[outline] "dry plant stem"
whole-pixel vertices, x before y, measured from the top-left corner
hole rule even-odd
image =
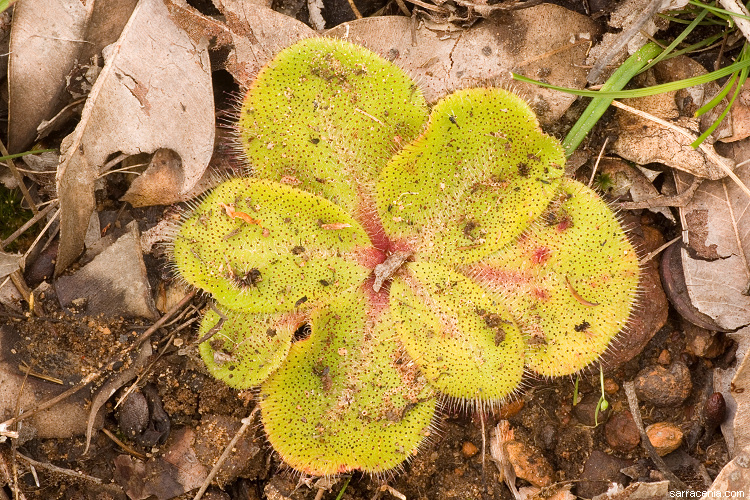
[[[10,158],[6,160],[7,162],[7,166],[11,171],[18,184],[24,198],[29,205],[35,216],[38,212],[38,209],[26,186],[22,175],[15,166],[14,161]],[[8,156],[9,154],[3,142],[0,140],[0,153],[4,156]]]
[[[0,476],[3,484],[14,484],[12,479],[5,460],[5,456],[0,452],[0,471],[3,473]],[[15,487],[14,497],[26,500],[22,492],[18,491]],[[2,493],[2,496],[0,496],[0,500],[8,499],[9,497],[7,496],[2,488],[0,488],[0,493]]]
[[[0,243],[0,250],[1,250],[8,245],[14,241],[22,234],[31,227],[48,214],[52,209],[56,207],[56,203],[52,203],[46,207],[42,210],[36,213],[33,217],[7,238]]]
[[[129,454],[141,460],[147,460],[147,456],[136,451],[131,448],[124,443],[120,440],[111,432],[103,427],[102,432],[108,437],[124,451]]]
[[[643,209],[647,209],[659,207],[684,207],[692,198],[694,194],[701,184],[704,179],[695,176],[690,186],[684,192],[674,196],[666,196],[660,195],[649,199],[636,202],[623,202],[619,203],[620,207],[627,210]]]
[[[35,467],[48,470],[52,472],[76,478],[77,479],[83,480],[97,484],[103,484],[102,480],[98,478],[84,474],[80,472],[73,470],[62,468],[49,463],[41,462],[35,460],[20,453],[17,453],[18,457],[25,462]]]
[[[403,0],[396,0],[396,2],[399,7],[399,8],[404,15],[408,17],[411,17],[411,13],[406,6]]]
[[[606,137],[604,142],[601,148],[598,156],[594,166],[588,183],[588,187],[592,187],[593,183],[600,161],[603,156],[604,152],[609,140],[609,137]]]
[[[195,290],[189,293],[177,304],[168,311],[148,329],[144,331],[138,339],[130,346],[120,353],[113,356],[101,370],[89,374],[76,385],[63,393],[42,403],[37,404],[24,413],[16,417],[12,418],[0,423],[0,427],[12,425],[17,422],[23,420],[51,407],[63,400],[78,392],[92,382],[98,379],[107,371],[111,370],[115,363],[137,348],[167,322],[167,320],[179,311],[194,298],[197,293]]]
[[[419,6],[428,10],[436,12],[442,14],[449,14],[448,10],[444,8],[436,6],[432,4],[427,3],[420,0],[409,0],[409,2],[415,5]]]
[[[83,455],[87,454],[89,449],[96,417],[100,409],[117,390],[136,377],[138,372],[146,363],[152,352],[150,344],[142,345],[136,357],[127,368],[116,374],[105,383],[97,392],[91,403],[87,422],[86,435],[86,443]]]
[[[640,411],[633,381],[627,381],[623,384],[627,397],[629,408],[640,434],[641,438],[641,443],[651,459],[658,468],[670,482],[674,488],[684,491],[688,491],[688,486],[669,470],[663,460],[657,453],[650,441],[644,427]]]
[[[639,265],[643,266],[646,263],[670,246],[682,238],[682,236],[678,236],[662,245],[639,260]]]
[[[456,0],[457,4],[464,7],[474,8],[477,12],[481,11],[483,14],[487,12],[491,13],[497,11],[514,11],[529,8],[540,4],[544,2],[544,0],[528,0],[522,3],[514,3],[508,6],[502,3],[490,5],[481,2],[479,3],[468,0]]]
[[[747,9],[741,3],[736,0],[720,0],[719,2],[724,9],[732,13],[746,16],[750,15]],[[746,39],[750,42],[750,21],[744,18],[731,16],[732,18]]]
[[[348,2],[352,11],[357,19],[362,19],[363,17],[362,15],[356,6],[354,2],[354,0],[348,0]]]
[[[12,440],[11,445],[11,464],[13,476],[13,488],[14,498],[18,499],[20,493],[18,473],[18,466],[16,458],[18,454],[17,450],[18,444],[18,440]],[[29,375],[27,371],[25,375],[16,399],[16,404],[14,414],[16,417],[21,413],[21,398]],[[21,424],[17,423],[14,426],[16,431],[20,431]]]
[[[58,208],[38,235],[29,247],[29,248],[24,254],[22,258],[24,263],[26,259],[30,254],[55,220],[59,217],[60,213],[60,209]],[[45,249],[52,240],[59,229],[59,226],[55,228],[44,247]]]
[[[254,418],[260,407],[257,404],[248,417],[242,419],[242,425],[230,442],[226,447],[224,451],[210,472],[193,500],[200,500],[221,467],[226,460],[238,441],[250,426]]]
[[[698,138],[695,134],[650,114],[617,101],[613,101],[612,105],[619,108],[655,122],[688,138],[693,141]],[[702,143],[699,147],[704,154],[718,165],[738,186],[749,198],[750,196],[750,190],[728,166],[724,162],[718,154],[707,147]]]
[[[660,9],[662,4],[662,0],[652,0],[641,14],[626,31],[621,32],[616,41],[609,50],[597,60],[587,77],[588,82],[592,84],[598,81],[604,69],[612,60],[641,29]]]

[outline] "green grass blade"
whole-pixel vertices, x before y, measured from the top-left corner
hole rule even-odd
[[[735,82],[739,74],[734,74],[727,84],[724,87],[712,100],[705,104],[694,113],[694,117],[699,117],[701,116],[718,105],[724,97],[728,94]]]
[[[690,24],[677,36],[673,42],[669,44],[666,48],[649,63],[641,69],[641,72],[645,71],[652,67],[670,54],[698,25],[706,16],[708,14],[708,10],[703,9]]]
[[[46,152],[51,152],[56,150],[54,149],[44,149],[40,150],[33,150],[20,153],[13,154],[2,156],[0,156],[0,163],[8,160],[17,158],[33,154],[38,154]],[[0,0],[0,4],[1,2],[4,0]]]
[[[613,99],[606,97],[595,97],[572,128],[562,143],[566,156],[570,156],[580,144],[587,134],[608,108]],[[656,43],[648,43],[625,61],[604,84],[601,91],[620,90],[647,64],[650,59],[660,54],[662,50]]]
[[[740,18],[750,20],[750,16],[745,15],[732,12],[713,6],[704,4],[696,0],[690,0],[689,4],[705,9],[722,18],[726,17],[728,21],[729,20],[734,17],[735,18]]]
[[[528,78],[518,74],[512,73],[514,79],[522,82],[534,84],[547,88],[585,97],[598,97],[615,99],[624,98],[644,97],[682,89],[702,84],[722,78],[742,69],[750,67],[750,60],[736,62],[724,68],[698,76],[676,81],[644,88],[622,91],[598,91],[582,90],[556,86]]]
[[[713,124],[696,139],[691,145],[695,149],[717,128],[727,115],[740,92],[748,76],[749,69],[745,68],[740,73],[734,93],[727,106]],[[726,87],[729,88],[730,84]]]

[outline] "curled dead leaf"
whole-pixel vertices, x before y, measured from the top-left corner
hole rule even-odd
[[[201,177],[211,157],[214,138],[214,116],[210,66],[206,42],[196,44],[172,21],[163,0],[141,0],[118,41],[105,51],[105,65],[90,94],[82,113],[81,121],[73,133],[64,139],[61,148],[61,161],[57,176],[61,210],[60,241],[56,271],[57,275],[77,258],[83,248],[83,236],[94,207],[94,184],[109,156],[115,153],[134,154],[154,151],[160,148],[170,148],[181,157],[183,174],[181,192],[190,190]],[[160,42],[144,44],[143,40],[156,40]]]

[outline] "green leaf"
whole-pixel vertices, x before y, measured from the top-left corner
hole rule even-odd
[[[615,91],[597,91],[583,90],[561,87],[552,85],[538,81],[513,73],[513,78],[520,81],[537,85],[547,88],[580,96],[605,98],[612,99],[644,97],[682,89],[714,81],[729,75],[744,68],[750,67],[750,59],[736,62],[728,66],[703,75],[649,87],[638,89]]]
[[[526,366],[544,376],[559,376],[575,373],[600,357],[629,319],[639,284],[639,265],[637,255],[612,211],[592,190],[575,180],[566,180],[559,195],[530,231],[515,244],[465,271],[478,282],[502,295],[521,329],[527,335]]]
[[[388,310],[374,305],[361,290],[342,296],[328,306],[315,311],[311,318],[311,337],[294,343],[286,361],[261,387],[261,407],[263,423],[270,442],[286,463],[305,474],[314,475],[329,475],[356,470],[379,473],[396,467],[414,454],[425,437],[430,434],[436,403],[433,393],[396,339]]]
[[[662,49],[655,43],[648,43],[627,59],[609,78],[597,93],[603,97],[596,97],[592,100],[564,139],[563,146],[567,157],[571,155],[609,107],[613,99],[605,96],[605,92],[621,90],[637,74],[646,66],[650,59],[662,53]]]
[[[394,157],[382,173],[378,185],[378,209],[385,231],[392,239],[403,241],[422,258],[453,264],[474,262],[512,242],[544,209],[552,198],[562,176],[565,159],[559,142],[543,133],[533,112],[520,97],[500,89],[470,89],[455,93],[439,102],[433,109],[425,133]]]
[[[441,265],[419,262],[409,264],[406,271],[391,284],[390,299],[392,309],[401,338],[410,356],[414,359],[430,383],[440,392],[454,399],[493,403],[501,400],[516,390],[523,375],[523,337],[500,295],[484,289],[463,276]]]
[[[338,206],[318,196],[267,180],[236,178],[223,183],[206,196],[181,225],[174,241],[174,259],[182,277],[189,283],[212,294],[219,303],[228,308],[250,312],[272,313],[310,307],[320,300],[334,296],[360,284],[371,271],[357,262],[370,247],[370,242],[361,226]]]
[[[219,311],[227,318],[223,321],[217,312],[212,310],[206,313],[202,319],[197,337],[201,338],[209,333],[213,333],[210,339],[200,344],[200,353],[211,375],[236,389],[248,389],[262,383],[272,372],[278,368],[287,356],[295,330],[305,322],[304,316],[298,312],[290,312],[270,314],[251,314],[222,309]]]
[[[372,194],[373,184],[379,172],[394,152],[418,134],[427,116],[426,104],[419,88],[402,70],[364,48],[344,41],[325,38],[310,38],[283,50],[261,71],[245,97],[239,116],[238,129],[240,141],[255,176],[286,182],[329,199],[354,215],[359,210],[367,211],[361,200]]]

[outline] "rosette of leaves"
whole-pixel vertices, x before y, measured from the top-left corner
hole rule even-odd
[[[360,46],[318,37],[302,41],[282,51],[259,74],[243,101],[236,130],[253,175],[227,180],[206,196],[182,221],[174,239],[174,260],[183,279],[213,295],[218,307],[203,318],[200,334],[215,333],[200,349],[211,374],[237,388],[259,387],[263,424],[271,444],[289,466],[308,474],[325,475],[355,470],[379,473],[397,467],[414,453],[431,431],[439,398],[479,405],[494,405],[517,389],[526,370],[549,376],[575,373],[598,358],[628,319],[638,284],[638,259],[615,215],[593,191],[563,175],[564,153],[558,141],[542,133],[535,116],[521,97],[500,89],[467,89],[443,99],[429,111],[418,87],[403,71]]]

